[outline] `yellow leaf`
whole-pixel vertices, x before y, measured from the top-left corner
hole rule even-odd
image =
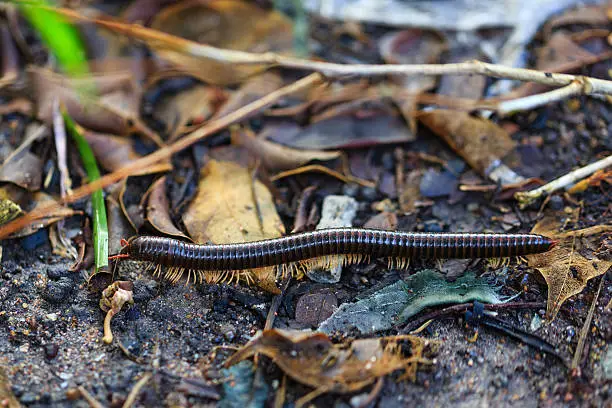
[[[284,226],[276,210],[271,193],[264,185],[253,177],[248,170],[234,163],[211,160],[201,172],[198,193],[183,216],[183,221],[188,232],[195,242],[202,243],[210,242],[217,244],[247,242],[280,237],[285,233]],[[273,292],[278,292],[275,283],[276,274],[274,268],[270,267],[252,271],[259,281],[259,286],[266,290]]]
[[[600,239],[603,233],[612,231],[612,226],[601,225],[579,230],[557,233],[559,224],[555,219],[545,218],[532,228],[532,233],[543,234],[559,241],[552,250],[542,254],[536,254],[527,256],[529,266],[537,270],[543,275],[548,287],[547,315],[550,320],[555,318],[564,302],[569,298],[581,292],[586,286],[589,280],[605,273],[612,265],[612,261],[598,258],[596,251],[599,246]]]

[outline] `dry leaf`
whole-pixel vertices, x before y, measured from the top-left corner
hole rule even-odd
[[[198,243],[204,243],[209,242],[217,244],[246,242],[279,237],[283,235],[285,231],[284,226],[276,210],[271,193],[264,185],[253,177],[248,170],[230,162],[219,162],[212,159],[202,171],[197,194],[183,216],[183,221],[190,236]],[[254,270],[256,277],[260,280],[259,285],[266,290],[274,292],[278,291],[274,282],[276,277],[274,267]]]
[[[185,238],[191,240],[180,230],[173,223],[169,212],[170,208],[166,191],[166,177],[164,176],[155,181],[151,186],[145,195],[147,204],[146,207],[146,218],[153,227],[164,234],[180,238]]]
[[[440,54],[448,47],[442,35],[434,31],[417,29],[409,29],[387,34],[380,40],[379,45],[381,55],[386,62],[392,64],[430,64],[438,62]],[[433,76],[421,75],[402,76],[395,79],[406,96],[394,98],[410,128],[415,135],[417,131],[417,122],[415,116],[418,105],[418,95],[434,87],[437,79]]]
[[[499,161],[515,147],[515,143],[504,129],[488,120],[474,117],[465,112],[446,110],[434,110],[418,114],[419,120],[448,143],[452,149],[468,162],[470,166],[486,177],[490,177],[491,165]]]
[[[216,0],[206,1],[190,0],[166,8],[152,21],[151,28],[193,41],[225,49],[256,52],[260,53],[268,51],[282,52],[291,50],[293,41],[292,24],[288,19],[278,12],[265,10],[252,3],[233,0]],[[264,64],[229,64],[202,57],[195,57],[176,51],[167,45],[160,42],[151,42],[150,45],[160,57],[174,64],[179,69],[205,82],[223,85],[239,82],[266,68]]]
[[[408,378],[414,380],[418,363],[427,362],[423,357],[423,350],[428,341],[414,336],[397,336],[356,340],[349,344],[334,345],[324,333],[287,332],[278,330],[265,330],[253,339],[226,361],[225,365],[230,366],[257,354],[262,354],[273,360],[283,371],[287,375],[296,381],[314,388],[321,392],[351,393],[373,383],[377,379],[398,370],[404,370]],[[411,356],[403,356],[400,343],[407,339],[411,344]]]
[[[212,87],[198,84],[190,88],[179,92],[173,95],[162,98],[154,104],[154,109],[152,113],[153,118],[161,123],[165,126],[165,132],[170,135],[170,140],[172,140],[182,133],[190,122],[195,122],[200,123],[210,118],[215,109],[214,105],[222,94],[222,90]],[[154,86],[159,86],[157,82]]]
[[[612,232],[612,226],[601,225],[579,230],[558,233],[559,222],[555,219],[545,218],[534,226],[531,232],[548,236],[559,241],[553,249],[543,254],[536,254],[527,256],[529,266],[539,271],[546,281],[548,288],[547,315],[550,320],[554,319],[565,301],[572,296],[581,292],[586,286],[588,281],[607,272],[612,265],[612,261],[599,259],[596,252],[599,246],[603,233]]]
[[[30,151],[32,144],[48,135],[48,129],[40,124],[33,126],[29,126],[26,130],[26,134],[22,142],[4,161],[0,167],[0,181],[13,183],[21,187],[31,191],[36,191],[40,189],[42,184],[43,170],[43,163],[41,159]]]
[[[103,169],[109,172],[117,171],[131,162],[142,157],[134,151],[131,140],[128,138],[114,136],[83,129],[83,135],[86,139],[94,153],[98,162]],[[143,175],[169,171],[173,168],[167,159],[151,166],[142,169],[131,174],[133,176]]]
[[[282,77],[276,72],[268,71],[249,79],[243,83],[239,89],[231,94],[225,103],[220,107],[219,111],[215,113],[215,118],[221,117],[233,112],[246,105],[262,97],[279,89],[284,85]]]
[[[12,184],[8,184],[0,187],[0,200],[7,200],[13,203],[10,208],[17,208],[13,205],[19,206],[25,212],[35,211],[42,206],[46,205],[51,201],[55,202],[56,200],[48,194],[41,192],[31,193]],[[31,224],[11,235],[10,238],[15,238],[27,236],[60,220],[81,213],[68,207],[59,207],[50,212],[45,213],[39,218],[32,221]]]
[[[537,52],[537,62],[536,67],[538,70],[547,71],[552,68],[563,64],[570,61],[583,60],[588,60],[594,56],[594,55],[578,45],[570,38],[570,35],[563,32],[559,32],[554,34],[546,44]]]
[[[248,150],[250,154],[261,160],[262,164],[270,171],[278,171],[291,170],[302,166],[312,161],[328,161],[336,159],[342,154],[338,151],[303,150],[286,147],[264,139],[263,137],[256,137],[247,129],[235,129],[232,133],[232,142],[242,146]]]
[[[109,254],[117,254],[122,250],[121,241],[123,239],[128,239],[136,233],[132,225],[124,214],[121,206],[119,203],[119,191],[120,187],[117,187],[117,190],[107,196],[106,200],[108,220],[109,240]],[[125,183],[124,179],[121,183]]]
[[[114,135],[128,135],[137,130],[157,145],[163,144],[158,135],[154,133],[139,120],[137,112],[139,93],[130,73],[121,72],[90,76],[77,79],[68,79],[43,68],[31,67],[27,71],[37,107],[37,118],[48,124],[52,124],[53,116],[53,104],[56,99],[65,107],[70,117],[81,126],[99,132],[110,133]],[[98,97],[94,97],[92,92],[81,92],[77,90],[93,90],[97,93]]]

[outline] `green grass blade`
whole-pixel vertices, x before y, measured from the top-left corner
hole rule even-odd
[[[44,0],[31,0],[26,2],[16,1],[22,14],[38,32],[42,40],[49,48],[55,56],[65,72],[72,76],[84,75],[89,72],[88,66],[84,49],[80,36],[76,28],[59,15],[51,10],[38,6],[53,6]]]
[[[105,203],[102,190],[93,191],[92,198],[93,224],[94,240],[94,255],[96,272],[108,266],[108,229]],[[74,140],[78,149],[90,182],[94,181],[100,178],[100,172],[93,152],[87,141],[80,131],[78,127],[66,112],[62,109],[62,114],[65,124],[67,130]]]

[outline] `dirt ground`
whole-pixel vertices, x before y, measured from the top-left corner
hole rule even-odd
[[[157,361],[158,368],[178,376],[201,378],[202,361],[215,345],[242,345],[263,326],[272,296],[253,288],[220,285],[192,287],[158,282],[127,262],[121,269],[121,277],[134,280],[135,306],[113,318],[113,330],[119,341],[132,353],[145,359],[145,364],[133,363],[116,345],[108,346],[101,342],[104,313],[99,308],[99,298],[89,293],[80,274],[69,271],[70,263],[51,254],[47,241],[33,250],[25,249],[23,240],[4,241],[0,292],[0,358],[11,381],[14,394],[25,406],[88,406],[84,400],[72,401],[66,395],[81,384],[101,403],[114,406],[123,401],[136,382]],[[483,328],[475,342],[467,341],[473,334],[456,317],[437,320],[423,332],[423,336],[441,341],[441,346],[433,364],[419,370],[416,382],[396,382],[392,376],[385,381],[377,406],[520,406],[607,406],[612,398],[609,380],[605,381],[602,361],[612,334],[610,314],[602,309],[612,298],[612,286],[609,281],[604,284],[584,353],[583,375],[570,384],[568,371],[561,362],[499,333]],[[335,293],[339,304],[376,285],[397,279],[398,275],[379,263],[373,268],[349,267],[338,284],[326,285],[304,282],[291,287],[281,308],[274,327],[297,327],[294,314],[295,304],[300,293]],[[570,359],[599,280],[595,278],[583,293],[568,301],[553,324],[543,324],[535,333],[557,346],[564,357]],[[408,219],[400,219],[400,224],[409,231],[429,221],[443,222],[450,231],[466,225],[479,229],[499,230],[498,226],[466,209],[469,203],[494,212],[481,195],[473,194],[451,206],[444,198]],[[577,161],[588,162],[593,154],[584,144],[597,135],[595,129],[588,129],[562,149],[550,142],[537,151],[545,160],[538,164],[545,177],[560,175],[569,170]],[[153,382],[142,391],[136,406],[155,406],[176,398],[193,407],[214,404],[213,400],[178,391],[179,380],[158,374]],[[528,286],[523,300],[545,302],[546,288],[524,265],[512,265],[503,279],[506,286],[520,290],[521,285]],[[599,189],[590,189],[583,195],[584,209],[580,226],[610,223],[612,218]],[[612,112],[605,103],[585,99],[579,114],[600,124],[602,117],[609,132]],[[501,313],[503,319],[529,331],[532,320],[545,312],[541,309]],[[555,122],[572,119],[562,103],[537,111]],[[327,396],[315,400],[317,406],[349,406],[352,396]],[[266,382],[278,384],[279,373],[265,358]],[[307,389],[289,381],[288,398],[298,397]],[[437,142],[423,136],[416,144],[421,148],[441,148]],[[528,124],[519,134],[525,137],[543,132],[554,133],[554,129],[535,130]],[[355,221],[357,225],[370,216],[366,205]],[[352,189],[360,203],[369,201],[359,189]],[[382,157],[393,148],[384,148],[375,152]],[[606,136],[598,140],[609,148],[610,139]],[[423,266],[417,261],[411,268],[412,273]],[[342,194],[342,185],[328,188]],[[530,224],[527,220],[521,229],[528,232]],[[274,401],[272,391],[267,401]]]
[[[151,276],[137,262],[121,262],[115,278],[134,282],[134,305],[121,311],[111,322],[116,341],[110,345],[102,343],[104,312],[99,308],[100,295],[89,290],[82,274],[69,271],[73,262],[52,254],[46,229],[26,238],[2,241],[2,263],[0,267],[0,368],[9,380],[14,397],[25,407],[89,407],[76,388],[82,387],[104,406],[120,407],[139,380],[148,372],[154,376],[141,390],[133,406],[224,406],[222,362],[263,328],[274,296],[255,287],[228,285],[174,285]],[[556,347],[566,363],[572,360],[578,339],[601,279],[603,283],[580,364],[581,376],[573,376],[562,361],[490,328],[480,327],[477,338],[459,314],[435,320],[418,335],[441,342],[430,364],[420,365],[415,382],[399,380],[399,374],[387,376],[377,397],[367,406],[470,407],[506,406],[533,407],[612,407],[612,311],[604,309],[612,299],[611,271],[590,281],[585,291],[567,301],[552,324],[544,321],[547,287],[540,274],[519,262],[492,271],[485,261],[472,262],[470,270],[492,276],[506,297],[522,292],[518,301],[542,303],[540,308],[501,311],[499,319],[539,336]],[[604,99],[577,97],[510,117],[517,127],[512,136],[519,144],[509,161],[522,175],[550,180],[612,152],[612,106]],[[521,212],[514,201],[498,202],[483,192],[460,192],[453,188],[453,194],[431,199],[430,205],[419,206],[410,215],[398,215],[398,229],[409,231],[504,231],[502,207],[510,209],[517,226],[511,232],[529,232],[537,220],[540,202]],[[299,301],[304,295],[322,294],[338,305],[426,268],[438,268],[437,262],[414,260],[407,271],[389,270],[384,262],[346,267],[339,283],[327,284],[293,280],[284,294],[273,327],[304,330],[314,328],[299,317]],[[377,213],[371,205],[384,199],[386,194],[376,189],[347,184],[320,175],[313,174],[276,182],[278,189],[287,193],[287,202],[295,202],[296,192],[317,183],[316,204],[329,194],[352,196],[360,204],[353,226],[360,227]],[[354,154],[368,157],[387,173],[394,174],[396,148],[428,154],[461,164],[462,175],[476,174],[440,138],[423,128],[413,143],[354,150]],[[602,184],[575,195],[573,203],[556,194],[546,205],[546,211],[562,212],[580,202],[582,209],[573,229],[612,224],[609,184]],[[273,406],[283,373],[264,356],[258,360],[260,380],[269,387],[264,406]],[[326,394],[311,402],[316,407],[357,407],[373,387],[368,387],[353,395]],[[287,379],[286,407],[312,389]],[[292,228],[295,214],[288,207],[278,209],[288,232]],[[403,325],[376,335],[394,335],[403,331]],[[426,162],[419,164],[424,171],[441,166]],[[3,139],[9,139],[11,130],[2,128]],[[88,206],[84,200],[77,205],[86,210]],[[337,341],[351,336],[336,334]],[[228,141],[225,133],[215,140]],[[195,379],[195,385],[184,379]]]

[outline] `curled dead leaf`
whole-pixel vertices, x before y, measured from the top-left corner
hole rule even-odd
[[[377,379],[398,370],[403,370],[406,377],[414,380],[418,363],[430,363],[423,356],[427,340],[414,336],[407,335],[355,340],[351,343],[336,345],[323,333],[290,332],[272,329],[263,331],[227,360],[224,365],[230,366],[258,354],[262,354],[270,358],[287,375],[296,381],[314,388],[313,394],[319,395],[326,392],[345,393],[353,392],[373,383]],[[411,353],[408,357],[403,354],[401,344],[407,340],[411,346]]]
[[[192,240],[175,226],[170,215],[170,206],[166,192],[166,177],[164,176],[154,182],[145,194],[146,200],[146,218],[153,227],[163,234],[185,239]]]
[[[98,162],[103,169],[109,172],[115,171],[142,157],[134,151],[130,138],[121,137],[105,134],[83,129],[83,134],[94,153]],[[143,175],[169,171],[173,168],[167,159],[151,166],[142,169],[131,174],[133,176]]]
[[[537,223],[532,230],[532,233],[543,234],[559,241],[552,250],[542,254],[537,254],[526,256],[529,266],[539,271],[546,281],[548,288],[547,315],[550,320],[555,318],[564,302],[568,299],[584,290],[589,280],[606,273],[612,266],[612,261],[599,258],[597,252],[603,234],[612,232],[612,225],[600,225],[575,231],[557,232],[560,224],[556,219],[548,217]]]
[[[268,170],[275,171],[291,170],[302,166],[312,161],[328,161],[340,158],[341,152],[337,151],[305,150],[295,149],[277,144],[271,141],[265,140],[265,134],[256,137],[247,129],[239,129],[235,128],[232,133],[232,142],[244,147],[254,156],[259,159]]]

